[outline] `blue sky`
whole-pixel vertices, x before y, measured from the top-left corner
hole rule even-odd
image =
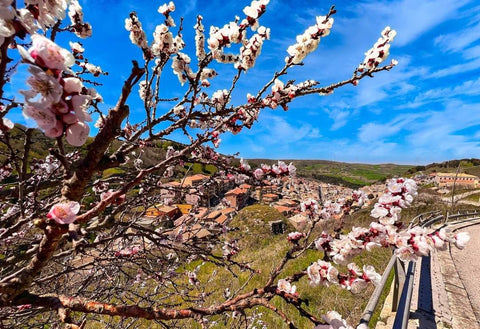
[[[235,105],[245,100],[248,92],[255,94],[262,85],[271,78],[273,71],[282,69],[287,47],[295,42],[295,37],[315,22],[315,15],[325,15],[334,3],[338,12],[330,35],[322,40],[318,49],[307,57],[303,67],[296,67],[282,80],[293,79],[299,81],[314,79],[325,85],[349,78],[355,68],[364,58],[364,54],[378,38],[383,28],[388,25],[398,32],[390,50],[390,57],[398,60],[400,64],[392,70],[361,81],[357,87],[347,86],[328,96],[311,95],[294,101],[287,113],[280,109],[262,111],[257,125],[236,135],[225,134],[219,151],[228,154],[238,153],[247,158],[300,159],[323,159],[349,162],[423,164],[457,158],[480,156],[480,4],[473,0],[425,0],[369,1],[342,0],[336,2],[307,0],[289,1],[271,0],[260,24],[271,28],[271,39],[264,44],[261,56],[255,67],[243,76],[233,97]],[[104,96],[106,110],[116,102],[123,81],[129,73],[132,59],[142,60],[140,49],[131,44],[124,26],[124,20],[132,10],[136,11],[151,41],[154,27],[164,21],[156,9],[164,2],[152,1],[129,1],[83,0],[85,19],[93,25],[93,37],[82,41],[86,49],[86,55],[92,63],[100,66],[110,74],[100,80],[105,84],[97,89]],[[208,33],[210,25],[221,26],[234,19],[235,15],[243,16],[242,10],[250,1],[188,0],[176,2],[177,9],[173,16],[178,24],[180,15],[184,17],[184,38],[187,44],[186,52],[193,56],[193,27],[196,15],[201,13]],[[231,66],[215,65],[220,75],[212,81],[209,93],[228,86],[234,71]],[[168,69],[162,81],[165,98],[181,95],[184,90]],[[130,104],[134,119],[140,120],[141,105],[135,92]],[[74,36],[65,34],[58,41],[66,45],[68,40],[77,41]]]

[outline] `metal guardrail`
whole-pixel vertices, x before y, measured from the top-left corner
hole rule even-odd
[[[360,324],[367,324],[369,323],[374,312],[376,308],[389,276],[394,266],[397,261],[396,257],[391,257],[391,258],[383,274],[379,285],[375,289],[361,317]]]
[[[405,264],[393,254],[382,276],[380,283],[375,289],[363,313],[359,324],[369,324],[370,320],[376,309],[381,296],[386,287],[386,284],[392,270],[394,271],[394,286],[392,306],[392,312],[396,312],[393,329],[407,329],[410,314],[410,310],[416,262],[409,262],[407,271],[405,271]],[[428,227],[438,222],[443,222],[444,226],[455,223],[467,222],[476,219],[480,219],[480,211],[464,212],[459,212],[455,214],[440,214],[440,211],[433,211],[420,214],[410,221],[409,228],[416,226]]]

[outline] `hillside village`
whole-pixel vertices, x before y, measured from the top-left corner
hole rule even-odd
[[[271,181],[264,180],[260,186],[254,186],[247,183],[236,184],[234,180],[226,178],[213,178],[202,173],[185,176],[182,180],[172,180],[159,184],[158,194],[160,202],[147,208],[142,214],[139,223],[146,226],[172,228],[171,235],[184,235],[180,239],[203,238],[221,230],[241,209],[249,205],[260,204],[271,206],[286,217],[291,225],[298,231],[304,230],[307,226],[308,221],[307,214],[301,210],[300,204],[311,199],[319,201],[320,205],[335,200],[350,200],[354,190],[347,187],[325,183],[300,177],[278,179]],[[459,189],[474,189],[480,187],[480,179],[475,175],[448,173],[438,173],[424,174],[420,173],[412,177],[419,185],[429,186],[440,194],[450,190],[454,182]],[[366,197],[366,205],[370,204],[383,194],[386,185],[379,182],[359,189]],[[358,208],[354,203],[350,202],[343,206],[333,218],[339,221],[345,215]],[[283,224],[271,222],[272,233],[283,233]],[[185,225],[190,228],[185,231]]]

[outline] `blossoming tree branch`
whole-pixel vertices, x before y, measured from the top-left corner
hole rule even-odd
[[[239,80],[254,66],[265,42],[270,39],[270,29],[261,24],[261,17],[266,13],[269,0],[255,0],[243,10],[242,16],[220,27],[212,27],[206,34],[201,15],[194,23],[195,43],[187,45],[182,36],[183,22],[177,27],[174,16],[175,6],[173,2],[158,7],[160,22],[150,39],[143,29],[141,17],[132,11],[124,21],[132,43],[138,46],[138,57],[129,68],[121,68],[127,75],[114,106],[105,114],[97,106],[103,101],[97,77],[107,73],[88,60],[88,52],[78,40],[92,36],[92,28],[85,20],[78,0],[22,1],[1,0],[0,5],[0,138],[3,161],[0,165],[0,325],[42,327],[46,324],[62,323],[69,328],[83,328],[90,321],[99,325],[126,326],[139,321],[152,321],[165,327],[184,327],[186,321],[196,321],[206,328],[218,326],[220,317],[230,325],[261,323],[261,315],[254,311],[262,307],[274,313],[291,328],[297,327],[289,315],[271,301],[279,297],[317,328],[336,328],[348,326],[340,314],[333,311],[323,316],[311,313],[295,283],[307,279],[311,286],[333,285],[358,293],[370,283],[378,284],[380,276],[371,265],[360,267],[351,261],[353,256],[374,248],[391,247],[401,260],[413,260],[451,242],[462,248],[469,238],[465,233],[454,234],[444,229],[433,232],[418,228],[406,230],[399,218],[401,210],[412,203],[417,188],[413,180],[400,178],[388,181],[386,192],[371,211],[372,221],[369,227],[355,227],[347,234],[331,232],[315,233],[317,224],[343,211],[347,204],[362,207],[366,196],[359,192],[353,193],[350,199],[324,202],[304,200],[302,210],[308,214],[309,226],[305,232],[288,233],[289,249],[265,280],[252,289],[246,287],[260,272],[247,262],[237,259],[239,244],[226,238],[227,225],[204,238],[196,236],[200,229],[192,208],[189,219],[173,227],[149,228],[139,223],[149,206],[176,201],[164,199],[157,193],[158,184],[174,176],[187,163],[214,165],[218,170],[209,178],[258,184],[265,180],[293,180],[296,168],[282,162],[253,169],[243,160],[235,167],[232,157],[215,152],[224,133],[236,134],[253,125],[261,111],[279,107],[288,110],[288,105],[297,98],[313,94],[327,95],[347,84],[357,85],[362,79],[393,68],[397,61],[384,64],[396,32],[387,26],[361,63],[345,81],[323,86],[314,79],[300,82],[284,79],[290,68],[299,65],[329,34],[334,22],[335,8],[315,20],[286,51],[285,64],[258,90],[252,90],[241,105],[232,105],[231,98]],[[14,124],[6,115],[15,109],[34,120],[44,136],[52,141],[47,158],[39,158],[31,154],[35,130]],[[220,269],[230,273],[234,279],[241,273],[249,273],[248,281],[235,291],[219,286],[211,287],[211,282]],[[169,143],[165,153],[153,163],[145,163],[141,157],[149,149],[171,139],[177,131],[185,136],[189,143]],[[210,81],[218,75],[211,63],[234,66],[236,73],[223,90],[211,90]],[[283,274],[286,266],[310,249],[318,250],[318,261],[292,275]],[[183,91],[183,97],[171,97],[162,90],[161,73],[171,69],[178,79],[178,89]],[[6,91],[18,67],[27,68],[26,88],[11,95]],[[144,117],[136,123],[128,104],[131,97],[141,97]],[[124,176],[106,176],[101,173],[120,166],[128,168]],[[60,33],[71,33],[70,45],[58,45],[55,40]],[[90,139],[92,116],[97,116],[98,133]],[[224,292],[223,297],[212,302],[209,298],[215,290]],[[199,275],[206,265],[216,268],[209,276]],[[201,193],[205,186],[199,186],[193,193]],[[196,55],[193,59],[185,53],[186,49]]]

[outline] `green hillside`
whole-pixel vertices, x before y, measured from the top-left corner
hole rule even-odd
[[[415,174],[421,172],[427,174],[435,172],[456,172],[459,167],[459,173],[465,173],[473,175],[480,176],[480,159],[474,158],[466,159],[451,160],[439,163],[434,163],[423,166],[418,166],[410,168],[408,171],[409,174]]]

